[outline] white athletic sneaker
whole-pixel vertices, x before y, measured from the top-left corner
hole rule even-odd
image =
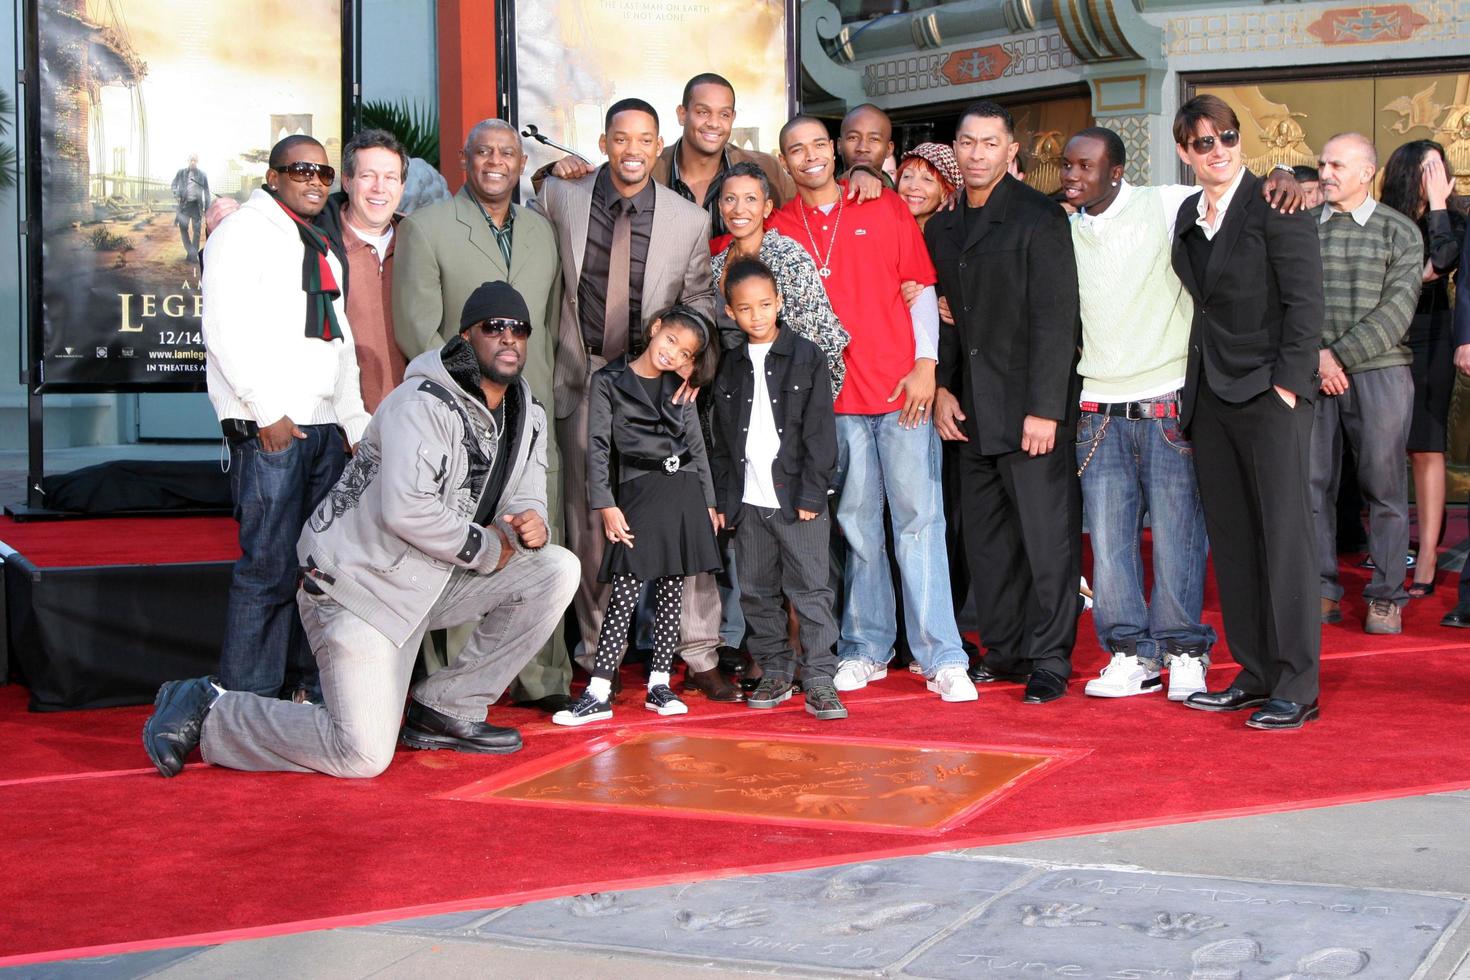
[[[1172,701],[1185,701],[1191,694],[1206,691],[1204,660],[1200,657],[1185,655],[1170,655],[1167,659],[1169,674],[1168,699]]]
[[[977,700],[978,694],[975,684],[967,677],[966,667],[955,665],[940,668],[933,679],[926,682],[927,689],[940,695],[942,702],[965,702]]]
[[[862,689],[870,682],[884,679],[888,675],[886,666],[860,658],[842,660],[834,677],[834,686],[836,690],[844,692]]]
[[[1159,670],[1148,667],[1136,656],[1115,652],[1110,662],[1097,677],[1086,684],[1085,691],[1087,695],[1099,697],[1118,698],[1158,691],[1163,688]]]

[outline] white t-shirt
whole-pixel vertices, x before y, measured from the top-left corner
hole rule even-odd
[[[772,399],[766,380],[766,360],[773,343],[748,345],[754,381],[750,420],[745,452],[746,468],[743,501],[754,506],[776,510],[780,505],[774,489],[773,464],[779,450],[780,438],[775,425]]]
[[[387,252],[388,246],[393,237],[395,230],[391,222],[381,235],[374,236],[362,231],[349,223],[343,222],[353,234],[375,250],[381,267]]]

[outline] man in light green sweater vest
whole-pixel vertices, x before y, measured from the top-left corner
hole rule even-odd
[[[1358,133],[1334,136],[1323,147],[1319,168],[1324,199],[1319,223],[1326,313],[1319,367],[1323,397],[1316,401],[1311,451],[1311,485],[1321,583],[1322,621],[1340,622],[1343,589],[1338,579],[1335,502],[1340,472],[1341,445],[1344,435],[1355,452],[1360,487],[1369,507],[1369,553],[1376,567],[1364,594],[1368,607],[1364,629],[1371,634],[1400,634],[1402,606],[1408,603],[1404,572],[1409,538],[1405,449],[1410,425],[1413,388],[1409,367],[1412,357],[1404,341],[1421,292],[1423,238],[1414,222],[1390,208],[1379,205],[1369,194],[1378,163],[1372,142]]]
[[[1190,444],[1180,428],[1179,393],[1184,384],[1194,303],[1172,268],[1173,225],[1184,201],[1200,191],[1189,186],[1133,187],[1123,177],[1126,147],[1112,130],[1093,127],[1072,136],[1063,152],[1062,185],[1067,201],[1078,209],[1070,221],[1078,270],[1083,349],[1078,369],[1083,381],[1076,448],[1086,520],[1093,553],[1094,625],[1111,662],[1084,689],[1089,696],[1122,697],[1162,690],[1161,671],[1168,661],[1170,699],[1180,701],[1201,690],[1216,631],[1200,621],[1208,544]],[[1147,513],[1152,530],[1153,593],[1145,596],[1140,530]]]

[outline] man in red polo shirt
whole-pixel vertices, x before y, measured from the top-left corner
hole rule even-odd
[[[939,442],[929,419],[935,385],[939,325],[934,271],[921,233],[902,200],[888,189],[869,202],[852,201],[834,174],[835,146],[823,122],[811,116],[796,116],[780,132],[781,157],[799,194],[771,216],[770,226],[800,243],[814,258],[834,310],[852,337],[846,352],[847,379],[836,402],[840,497],[836,511],[849,551],[844,573],[846,595],[838,651],[841,662],[834,682],[839,691],[853,691],[885,676],[895,640],[895,603],[882,523],[885,498],[890,509],[904,599],[909,646],[934,691],[945,701],[970,701],[976,698],[952,611],[941,492]],[[906,305],[900,288],[908,280],[925,287],[911,306]]]

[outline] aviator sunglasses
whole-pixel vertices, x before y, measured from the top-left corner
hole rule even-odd
[[[509,329],[513,337],[520,339],[527,339],[532,333],[532,325],[522,320],[507,318],[490,318],[480,321],[477,325],[483,334],[489,336],[499,336]]]
[[[1218,138],[1219,143],[1226,148],[1233,148],[1239,143],[1240,135],[1237,130],[1229,129],[1218,134],[1218,137],[1214,135],[1199,136],[1187,141],[1187,145],[1197,154],[1203,155],[1213,151]]]
[[[298,161],[275,169],[280,173],[287,175],[294,181],[307,184],[313,176],[318,177],[323,185],[330,186],[334,179],[336,171],[331,165],[312,162]]]

